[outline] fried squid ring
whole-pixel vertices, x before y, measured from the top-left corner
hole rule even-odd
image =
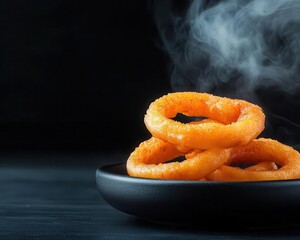
[[[300,179],[300,153],[295,150],[294,149],[275,140],[261,138],[251,141],[249,144],[232,148],[230,156],[229,163],[233,163],[238,164],[242,162],[250,163],[265,162],[274,162],[282,167],[278,169],[272,170],[256,171],[234,167],[224,165],[213,173],[207,176],[207,179],[215,181],[251,181],[274,180]]]
[[[260,107],[245,101],[214,96],[210,94],[191,92],[179,92],[169,94],[162,97],[150,104],[144,119],[146,126],[153,136],[173,144],[179,149],[200,149],[229,148],[238,145],[243,145],[248,143],[259,135],[264,128],[265,115]],[[173,119],[179,112],[187,116],[200,116],[208,118],[213,121],[201,122],[197,124],[183,123],[173,120]]]
[[[202,179],[207,175],[213,172],[226,162],[229,158],[230,150],[226,149],[213,149],[204,151],[181,162],[174,162],[164,163],[177,157],[185,155],[179,151],[174,145],[159,139],[153,137],[148,140],[143,142],[132,152],[127,161],[126,169],[129,175],[135,177],[180,180],[197,180]]]

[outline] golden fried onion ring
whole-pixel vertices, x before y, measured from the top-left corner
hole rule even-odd
[[[129,175],[135,177],[180,180],[197,180],[202,179],[207,175],[213,172],[217,169],[229,159],[230,150],[226,149],[213,149],[201,152],[181,162],[174,162],[164,163],[185,154],[180,152],[174,145],[159,139],[153,137],[143,142],[132,152],[127,161],[126,169]]]
[[[179,149],[200,149],[229,148],[238,145],[243,145],[248,143],[259,135],[264,128],[265,115],[260,107],[245,101],[241,100],[218,97],[210,94],[191,92],[178,92],[166,95],[158,99],[151,104],[145,116],[145,123],[147,128],[153,136],[173,144]],[[183,123],[173,120],[173,119],[179,112],[187,116],[199,116],[206,117],[214,121],[204,121],[197,124]]]
[[[229,163],[233,163],[238,164],[244,162],[248,163],[267,162],[274,162],[282,167],[278,168],[280,169],[270,170],[256,171],[252,169],[244,169],[224,165],[214,172],[206,177],[207,179],[215,181],[252,181],[275,180],[300,179],[300,153],[290,147],[272,139],[259,138],[252,141],[249,144],[232,148]]]

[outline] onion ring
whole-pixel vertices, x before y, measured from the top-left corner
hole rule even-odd
[[[245,145],[258,136],[264,128],[265,115],[260,107],[245,101],[241,100],[218,97],[210,94],[191,92],[179,92],[175,93],[171,93],[160,98],[150,104],[144,119],[147,128],[153,136],[173,144],[179,149],[199,149],[230,148],[239,145]],[[196,124],[184,123],[172,120],[179,112],[187,116],[199,116],[206,117],[213,121],[204,122]]]
[[[255,171],[228,166],[224,165],[214,172],[206,177],[207,179],[215,181],[254,181],[275,180],[300,179],[300,153],[290,147],[272,139],[259,138],[252,141],[249,144],[232,148],[230,156],[229,163],[236,163],[238,164],[242,162],[252,163],[263,162],[274,162],[282,167],[276,170]]]
[[[192,157],[181,162],[174,162],[164,163],[185,154],[180,152],[174,145],[159,139],[153,137],[143,142],[132,152],[127,161],[126,167],[129,175],[135,177],[180,180],[197,180],[202,179],[207,175],[213,172],[228,161],[230,153],[230,149],[213,149],[201,152]]]

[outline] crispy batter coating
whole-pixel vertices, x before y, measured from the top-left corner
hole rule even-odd
[[[244,146],[240,146],[232,148],[231,151],[229,163],[233,163],[237,164],[242,163],[249,163],[268,162],[275,163],[281,166],[279,169],[271,169],[260,171],[256,171],[252,169],[242,169],[238,167],[227,166],[226,163],[213,173],[206,177],[207,179],[215,181],[252,181],[275,180],[300,179],[300,154],[291,147],[272,139],[259,138],[252,141],[248,144]]]
[[[260,171],[277,170],[278,168],[278,167],[275,162],[261,162],[259,163],[258,163],[252,166],[247,167],[246,170],[255,171]]]
[[[153,102],[148,109],[144,119],[147,128],[153,136],[159,138],[175,145],[180,149],[201,149],[228,148],[240,145],[245,145],[258,136],[264,128],[265,115],[260,107],[251,103],[241,100],[220,97],[205,93],[187,92],[179,92],[175,93],[171,93],[160,98]],[[187,116],[198,116],[205,117],[211,120],[197,123],[183,123],[173,120],[173,119],[179,112]]]
[[[213,172],[228,161],[230,151],[227,149],[212,149],[201,152],[181,162],[166,162],[185,154],[179,151],[174,145],[159,139],[153,137],[143,142],[132,152],[127,162],[127,171],[130,176],[147,178],[181,180],[198,180],[202,179],[207,175]]]

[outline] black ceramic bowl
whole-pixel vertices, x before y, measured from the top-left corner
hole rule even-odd
[[[160,180],[137,178],[128,176],[126,171],[125,164],[116,164],[103,167],[97,170],[96,175],[97,186],[102,196],[110,205],[123,212],[152,221],[162,223],[180,225],[196,226],[233,227],[261,228],[282,226],[285,227],[299,225],[300,219],[298,216],[300,212],[300,180],[276,181],[246,182],[210,182],[192,181]]]

